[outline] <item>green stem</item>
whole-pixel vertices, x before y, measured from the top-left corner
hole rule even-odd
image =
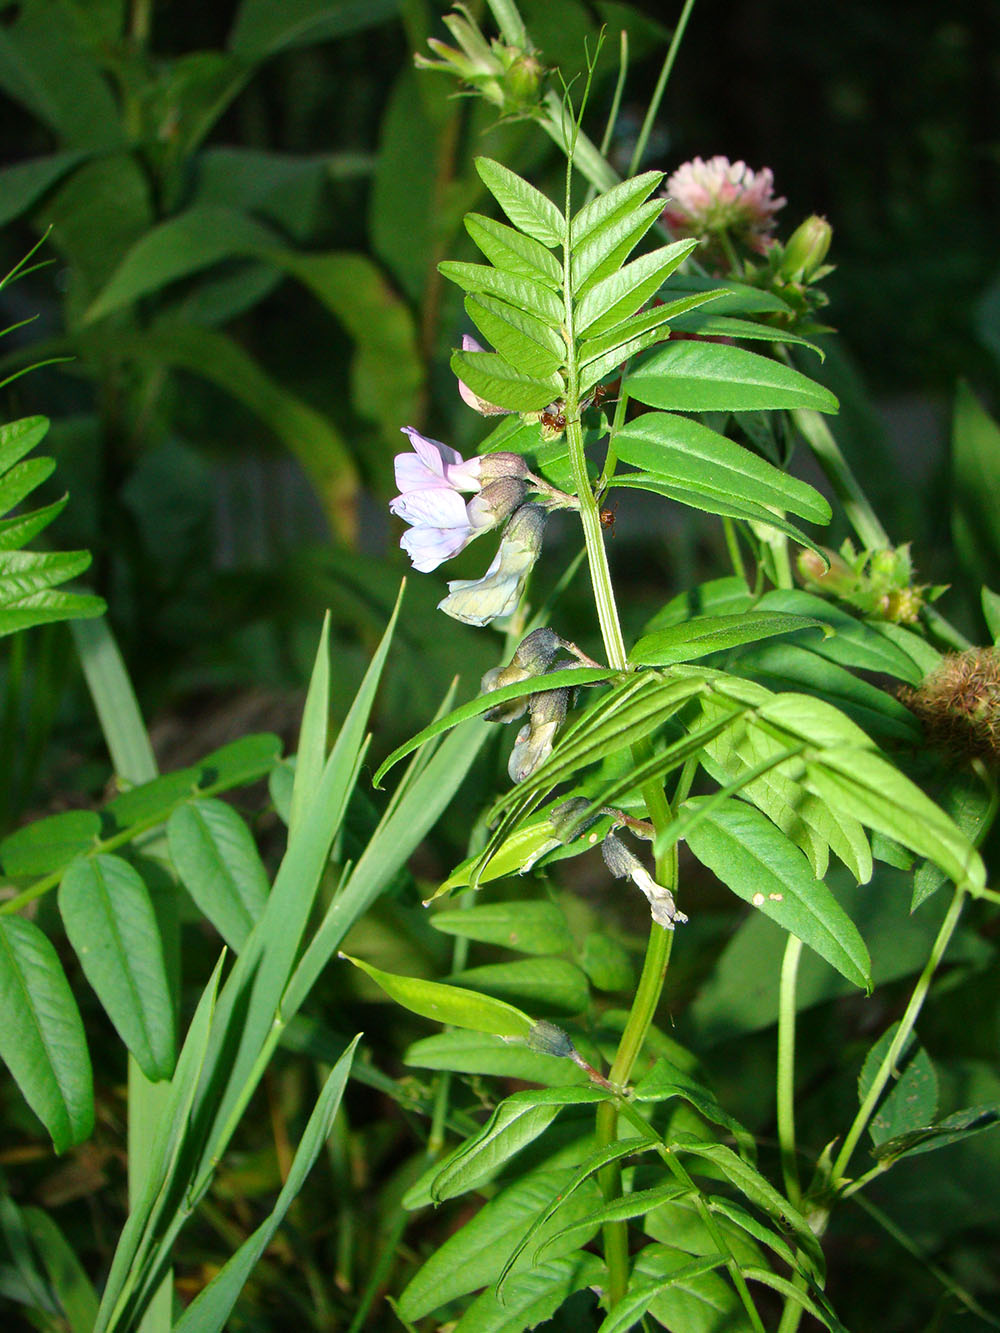
[[[635,174],[644,155],[650,134],[662,100],[695,0],[686,0],[682,12],[676,26],[639,134],[633,152],[628,171],[629,176]]]
[[[499,30],[505,42],[509,45],[525,49],[527,45],[527,36],[526,27],[517,7],[513,0],[486,0]]]
[[[896,1033],[881,1063],[870,1088],[845,1138],[844,1143],[830,1171],[830,1181],[833,1188],[838,1189],[847,1169],[850,1159],[874,1112],[885,1088],[893,1074],[898,1060],[913,1029],[929,990],[935,972],[957,927],[966,896],[965,887],[957,886],[928,958],[915,986]]]
[[[790,1202],[798,1208],[802,1197],[797,1158],[794,1107],[794,1082],[796,1023],[796,991],[797,973],[803,945],[797,937],[790,934],[787,939],[780,977],[777,1066],[777,1125],[782,1168],[786,1194]]]

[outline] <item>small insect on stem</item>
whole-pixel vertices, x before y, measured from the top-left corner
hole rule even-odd
[[[599,516],[602,529],[609,531],[613,537],[616,519],[617,503],[615,504],[609,507],[600,509]]]
[[[553,411],[549,410],[542,412],[540,418],[540,423],[545,430],[556,433],[560,433],[566,429],[566,419],[564,413],[557,408]]]

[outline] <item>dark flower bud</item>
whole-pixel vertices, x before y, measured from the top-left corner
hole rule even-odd
[[[527,490],[525,482],[508,475],[489,482],[467,503],[466,508],[469,521],[476,528],[492,528],[506,520],[523,501]]]
[[[482,694],[543,674],[549,667],[563,640],[550,629],[544,627],[534,631],[522,640],[508,665],[487,671],[482,678],[480,692]],[[484,712],[483,717],[489,721],[509,722],[523,715],[528,706],[530,696],[525,695],[497,706]]]
[[[586,821],[578,823],[578,816],[592,804],[587,798],[579,797],[565,801],[551,811],[549,815],[549,820],[560,843],[565,845],[572,841],[601,818],[601,811],[594,812]],[[596,841],[596,833],[593,840]]]

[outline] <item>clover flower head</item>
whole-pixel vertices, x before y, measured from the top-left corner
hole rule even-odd
[[[609,832],[602,844],[602,854],[608,869],[615,878],[628,877],[648,899],[652,920],[665,929],[672,930],[677,922],[687,922],[687,917],[677,910],[672,892],[667,888],[658,884],[640,861],[618,837]]]
[[[774,195],[773,173],[769,167],[754,171],[742,161],[732,162],[725,156],[717,155],[706,161],[697,156],[677,169],[666,181],[667,201],[663,218],[676,235],[707,238],[726,231],[745,242],[755,252],[764,254],[772,243],[770,233],[775,224],[775,214],[787,201]]]

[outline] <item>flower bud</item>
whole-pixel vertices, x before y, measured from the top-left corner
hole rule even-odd
[[[528,577],[540,551],[547,512],[541,505],[526,503],[516,509],[508,524],[496,556],[483,578],[476,580],[454,580],[449,582],[449,594],[437,605],[447,614],[465,623],[481,627],[498,618],[509,615],[515,610]]]
[[[995,770],[1000,764],[1000,651],[992,647],[976,648],[946,655],[918,688],[902,687],[897,695],[917,716],[923,724],[929,744],[935,749],[960,763],[978,758]]]
[[[504,667],[494,668],[483,675],[479,693],[484,694],[540,675],[547,671],[562,643],[561,638],[546,626],[527,635],[515,652],[510,663]],[[521,716],[528,707],[530,696],[525,695],[498,705],[482,714],[486,721],[510,722]]]
[[[614,878],[628,877],[641,890],[649,903],[652,920],[665,929],[672,930],[676,922],[687,922],[687,917],[677,910],[673,895],[669,889],[656,883],[637,857],[612,833],[608,833],[602,844],[602,852],[606,865]]]
[[[527,492],[526,482],[507,476],[488,483],[467,503],[466,508],[469,520],[473,527],[479,529],[495,527],[506,520],[524,500]]]
[[[525,1042],[529,1049],[561,1058],[571,1058],[575,1052],[575,1048],[567,1033],[555,1024],[545,1020],[540,1020],[535,1023],[526,1036]]]
[[[513,782],[517,783],[523,781],[535,771],[552,752],[556,732],[565,719],[570,693],[568,687],[541,691],[530,696],[529,710],[530,718],[519,732],[509,759],[508,772]]]
[[[807,284],[817,276],[830,247],[832,236],[832,228],[825,218],[814,214],[808,218],[795,230],[784,248],[779,267],[780,276],[788,282]]]
[[[592,804],[586,797],[570,798],[553,809],[549,815],[549,820],[560,843],[565,846],[572,841],[602,817],[600,811],[595,812],[584,823],[577,823],[578,816]]]
[[[498,451],[479,456],[479,472],[480,480],[484,484],[505,478],[526,479],[528,475],[528,469],[523,457],[515,453]]]

